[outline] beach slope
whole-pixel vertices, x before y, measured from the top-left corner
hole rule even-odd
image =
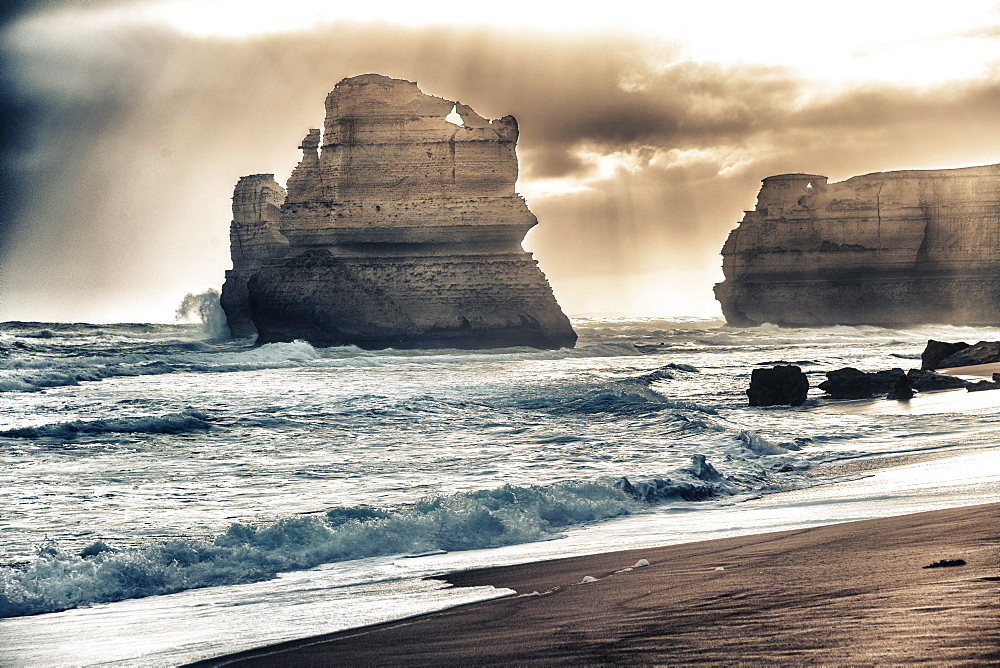
[[[446,576],[455,585],[491,585],[514,589],[520,595],[479,603],[400,621],[277,645],[210,660],[198,665],[285,666],[374,665],[739,664],[980,664],[1000,663],[1000,503],[788,531],[470,571]],[[964,560],[964,565],[926,568],[943,560]],[[632,567],[642,558],[649,566]]]

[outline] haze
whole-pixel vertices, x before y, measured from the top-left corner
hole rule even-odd
[[[519,189],[541,222],[526,239],[568,314],[718,315],[710,287],[722,278],[719,253],[726,236],[753,202],[762,177],[785,172],[820,173],[836,180],[873,171],[949,167],[1000,162],[1000,7],[992,2],[894,10],[885,3],[700,3],[698,7],[620,3],[599,13],[561,10],[546,2],[476,5],[397,3],[331,8],[334,3],[194,1],[46,2],[10,16],[2,34],[4,124],[0,320],[87,321],[169,321],[185,293],[219,287],[229,262],[228,241],[231,190],[241,175],[272,171],[282,183],[299,159],[298,142],[310,127],[322,127],[324,95],[342,78],[368,72],[417,81],[424,92],[462,101],[489,118],[515,114],[521,127]]]

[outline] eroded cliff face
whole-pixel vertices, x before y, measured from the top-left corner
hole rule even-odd
[[[289,243],[279,230],[281,207],[285,199],[285,190],[274,181],[273,174],[257,174],[241,177],[234,190],[232,210],[233,218],[230,229],[231,255],[234,269],[227,271],[220,300],[233,336],[240,338],[253,336],[256,332],[248,307],[248,281],[268,260],[283,257]]]
[[[768,322],[786,326],[849,324],[896,326],[927,323],[1000,324],[1000,164],[949,170],[903,171],[868,174],[829,185],[824,175],[788,174],[764,178],[755,210],[747,212],[722,249],[725,280],[714,290],[729,324],[745,326]]]
[[[526,232],[538,222],[515,190],[517,123],[511,116],[489,122],[466,105],[423,94],[413,82],[371,74],[342,80],[327,97],[324,130],[311,129],[301,144],[303,158],[290,177],[279,209],[241,218],[235,213],[243,179],[234,194],[233,272],[228,272],[223,304],[232,325],[246,313],[257,331],[259,343],[305,339],[322,346],[353,344],[365,347],[489,347],[523,345],[545,348],[573,346],[577,337],[533,258],[520,247]],[[238,228],[242,239],[253,226],[256,241],[236,243]]]

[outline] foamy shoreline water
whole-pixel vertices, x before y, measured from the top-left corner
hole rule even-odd
[[[688,322],[612,320],[577,323],[582,344],[574,351],[364,351],[281,344],[259,348],[198,340],[189,329],[146,326],[52,329],[24,327],[0,335],[0,381],[94,373],[94,379],[29,391],[0,392],[7,419],[0,427],[4,551],[10,564],[0,577],[7,605],[93,607],[0,620],[0,651],[25,660],[15,665],[139,660],[165,664],[419,612],[497,593],[443,590],[418,578],[454,569],[778,529],[960,505],[997,492],[986,471],[995,470],[996,391],[951,398],[922,395],[907,409],[898,402],[868,402],[845,411],[814,393],[805,408],[749,409],[743,395],[750,366],[777,360],[802,361],[815,386],[823,371],[848,365],[869,369],[911,365],[927,338],[1000,338],[996,330],[938,328],[904,331],[858,328],[740,330]],[[90,652],[86,660],[69,660],[70,639]],[[103,370],[136,368],[154,373],[103,375]],[[622,476],[642,495],[623,494]],[[123,627],[136,642],[116,643]],[[142,598],[101,604],[130,593]],[[406,560],[400,554],[441,552]]]
[[[884,468],[871,475],[852,475],[839,484],[776,494],[753,501],[696,512],[680,512],[654,522],[641,516],[577,529],[560,540],[503,548],[434,555],[405,560],[387,559],[370,562],[371,574],[366,581],[348,584],[337,565],[282,575],[276,580],[250,585],[195,590],[153,599],[140,599],[39,616],[0,620],[0,648],[12,666],[126,664],[173,665],[293,639],[397,619],[511,593],[490,588],[452,588],[421,577],[467,569],[792,529],[990,502],[1000,498],[1000,452],[985,450],[952,457],[944,466],[939,459]],[[823,510],[823,519],[817,519],[817,508]],[[970,471],[986,472],[970,476]]]
[[[464,587],[492,584],[517,590],[521,595],[452,609],[398,622],[301,639],[198,662],[196,666],[353,665],[626,665],[729,664],[736,658],[746,665],[799,665],[802,661],[827,665],[852,665],[860,662],[878,665],[984,665],[998,658],[998,621],[995,612],[997,570],[994,526],[1000,502],[785,531],[615,552],[450,574],[444,580]]]

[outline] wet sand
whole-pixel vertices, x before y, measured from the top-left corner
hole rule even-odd
[[[989,363],[977,365],[939,369],[937,371],[942,374],[972,377],[976,379],[982,378],[991,379],[993,373],[1000,373],[1000,363]]]
[[[410,665],[780,664],[915,664],[979,665],[1000,663],[1000,503],[797,530],[463,572],[445,578],[454,585],[491,585],[512,589],[521,594],[385,624],[286,643],[220,658],[197,665],[283,666]],[[939,560],[964,559],[963,566],[923,568]],[[650,565],[630,568],[644,558]]]
[[[918,393],[911,400],[891,400],[880,398],[853,400],[830,400],[809,410],[825,413],[898,415],[905,414],[924,415],[942,413],[965,412],[976,410],[1000,409],[1000,390],[991,390],[970,392],[965,389],[953,389]]]

